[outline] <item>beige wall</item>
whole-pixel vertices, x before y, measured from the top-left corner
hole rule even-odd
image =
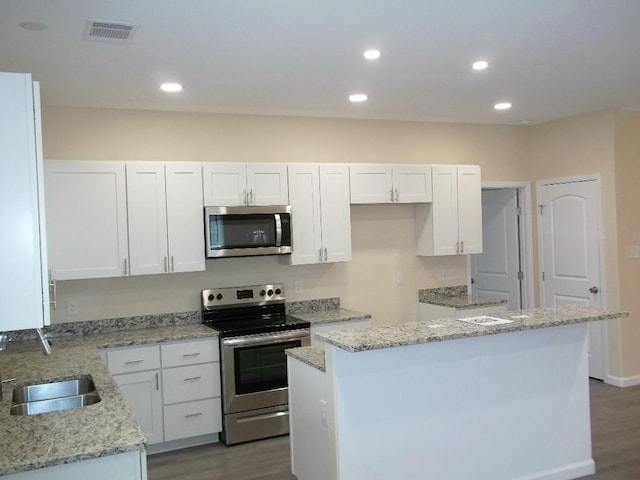
[[[616,183],[614,137],[614,112],[606,111],[550,122],[537,126],[531,127],[528,150],[532,181],[536,180],[598,174],[601,180],[602,216],[602,232],[604,256],[604,269],[601,289],[604,294],[604,307],[615,309],[620,307],[618,273],[618,253],[616,199]],[[615,376],[622,376],[621,321],[610,321],[608,324],[610,372]],[[535,264],[537,269],[537,254]]]
[[[43,108],[44,159],[129,160],[267,162],[359,162],[480,164],[484,181],[525,181],[529,175],[526,159],[526,129],[516,127],[284,117],[200,114],[94,109],[49,108]],[[374,323],[392,323],[414,320],[417,314],[417,289],[465,283],[465,279],[445,282],[438,280],[440,271],[448,269],[466,270],[466,259],[462,257],[423,258],[415,257],[413,207],[406,205],[358,205],[352,207],[353,262],[294,267],[281,264],[282,257],[209,260],[206,272],[58,282],[59,307],[54,313],[53,322],[74,321],[200,309],[198,293],[204,288],[243,285],[273,281],[284,282],[289,300],[341,297],[343,306],[373,314]],[[77,302],[79,315],[66,315],[66,301]],[[405,286],[397,286],[395,282],[398,271],[405,275]],[[302,281],[303,293],[295,294],[293,288],[294,280]]]
[[[640,324],[637,320],[640,316],[640,296],[638,292],[638,283],[640,279],[640,258],[626,258],[626,246],[640,245],[640,133],[640,112],[617,112],[615,116],[615,155],[616,195],[618,230],[619,295],[622,308],[630,313],[630,317],[620,322],[621,362],[622,368],[621,377],[640,376]]]

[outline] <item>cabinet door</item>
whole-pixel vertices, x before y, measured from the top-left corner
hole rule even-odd
[[[458,231],[458,200],[457,167],[453,166],[434,166],[432,169],[433,183],[433,191],[432,222],[433,228],[433,255],[453,255],[457,254]]]
[[[349,169],[350,173],[350,202],[356,204],[393,203],[393,187],[392,170],[391,166],[387,165],[361,164],[363,165],[351,165]]]
[[[130,162],[126,163],[128,229],[129,235],[130,275],[156,274],[168,272],[167,218],[166,203],[164,164],[155,162]]]
[[[45,192],[47,208],[47,237],[49,249],[49,262],[53,277],[57,280],[127,276],[128,272],[128,256],[125,167],[123,162],[49,160],[45,162]]]
[[[468,254],[473,254],[482,253],[482,212],[481,183],[480,166],[458,166],[458,175],[457,179],[458,189],[458,210],[459,236],[461,253]]]
[[[246,168],[245,164],[226,163],[212,163],[203,165],[203,181],[204,203],[207,206],[236,206],[245,205],[247,196]]]
[[[289,205],[289,194],[287,176],[287,164],[257,163],[247,165],[247,205]]]
[[[205,271],[204,227],[203,214],[202,167],[198,163],[176,163],[166,164],[166,185],[168,238],[169,252],[169,268],[171,272]]]
[[[40,232],[40,223],[44,228],[44,210],[39,198],[42,194],[41,176],[42,160],[39,145],[39,99],[30,75],[1,73],[0,80],[0,157],[2,168],[0,179],[0,216],[3,232],[0,236],[0,302],[3,310],[0,322],[0,331],[24,329],[42,327],[48,317],[49,310],[46,274],[46,243]]]
[[[349,261],[352,259],[351,238],[350,207],[349,178],[349,169],[347,165],[326,164],[320,166],[320,192],[323,258],[327,262]]]
[[[393,166],[394,203],[426,203],[432,201],[432,188],[431,167],[424,165]]]
[[[160,372],[157,370],[119,375],[114,375],[113,378],[118,385],[125,399],[127,404],[132,410],[137,421],[140,425],[144,433],[147,437],[149,444],[158,443],[163,441],[163,423],[162,400]]]
[[[320,263],[322,259],[322,238],[320,214],[320,201],[319,170],[316,164],[291,164],[288,169],[289,181],[289,193],[292,212],[293,251],[290,257],[291,264],[295,265]]]

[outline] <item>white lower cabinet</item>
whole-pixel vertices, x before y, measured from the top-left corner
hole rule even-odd
[[[158,451],[162,451],[189,446],[189,443],[172,446],[165,443],[181,440],[188,441],[197,437],[201,438],[195,444],[212,441],[213,436],[222,430],[221,396],[218,343],[216,338],[207,338],[112,350],[107,351],[108,365],[126,400],[148,438],[150,445],[156,444]],[[132,373],[121,373],[135,368],[149,370]]]
[[[80,479],[103,480],[147,480],[146,455],[144,450],[138,450],[75,462],[8,475],[2,478],[6,480],[71,480]]]

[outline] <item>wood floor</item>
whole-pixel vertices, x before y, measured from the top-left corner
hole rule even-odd
[[[171,479],[190,480],[295,480],[289,469],[289,437],[285,436],[226,448],[219,444],[197,447],[148,457],[148,480],[167,480]],[[640,480],[640,387],[616,388],[594,380],[590,382],[591,396],[593,452],[597,473],[583,478],[601,480]]]

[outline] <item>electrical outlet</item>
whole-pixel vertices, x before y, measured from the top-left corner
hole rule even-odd
[[[321,424],[325,427],[327,427],[327,402],[324,400],[320,400],[320,416]]]
[[[77,315],[79,312],[79,310],[77,302],[73,301],[67,301],[67,314],[70,315]]]
[[[294,283],[294,292],[297,293],[302,293],[303,290],[302,283],[300,280],[295,280]]]
[[[403,272],[397,272],[396,275],[396,285],[399,286],[404,286],[405,284],[405,276]]]

